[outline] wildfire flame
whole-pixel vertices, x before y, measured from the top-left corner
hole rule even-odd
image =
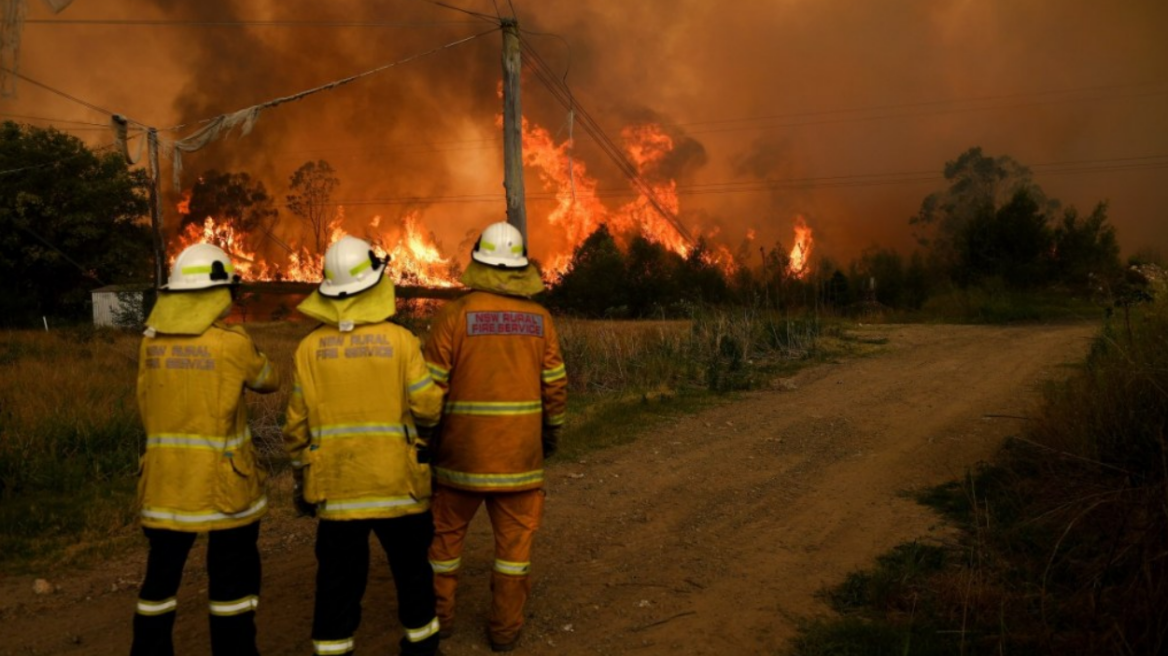
[[[685,257],[693,248],[644,194],[612,209],[601,202],[596,179],[589,175],[586,165],[572,155],[572,139],[558,143],[546,129],[522,120],[524,162],[554,199],[554,205],[545,218],[549,230],[541,234],[540,254],[545,276],[551,279],[568,268],[575,249],[602,224],[623,244],[637,233]],[[248,280],[319,281],[324,255],[310,251],[307,239],[286,242],[267,228],[247,234],[237,231],[229,220],[210,216],[191,222],[170,242],[171,260],[186,246],[199,242],[215,243],[230,254],[241,276]],[[379,254],[390,256],[389,272],[397,283],[435,287],[456,287],[457,266],[442,251],[417,210],[384,227],[382,216],[374,216],[362,229],[347,231],[368,240]],[[660,126],[646,123],[627,127],[620,133],[626,155],[659,207],[676,217],[680,208],[676,181],[664,177],[658,169],[675,146],[672,137]],[[346,222],[341,207],[329,224],[328,244],[341,237],[354,222]],[[734,260],[724,246],[707,250],[704,257],[728,270]],[[190,191],[176,204],[179,215],[190,216]],[[807,230],[807,250],[810,246],[810,230]],[[275,258],[257,255],[275,253]]]
[[[810,258],[813,248],[813,242],[812,231],[802,216],[796,216],[794,225],[795,241],[789,255],[788,273],[795,278],[805,278],[810,272]]]

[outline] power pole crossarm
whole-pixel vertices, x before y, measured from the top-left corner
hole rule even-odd
[[[505,185],[507,208],[507,221],[519,230],[527,244],[526,219],[522,148],[522,119],[520,89],[520,75],[521,65],[518,23],[513,17],[502,21],[503,43],[502,63],[503,67],[503,112]]]

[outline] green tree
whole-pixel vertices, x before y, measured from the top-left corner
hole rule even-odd
[[[887,248],[870,247],[861,254],[860,258],[851,265],[852,286],[857,289],[875,289],[875,301],[889,307],[902,307],[905,290],[905,270],[902,256],[895,250]]]
[[[725,274],[713,259],[708,243],[700,237],[681,264],[679,272],[680,293],[683,299],[694,302],[713,303],[725,300],[729,292],[729,286]]]
[[[680,255],[641,235],[636,235],[631,241],[627,257],[626,279],[628,303],[631,315],[641,317],[660,316],[666,312],[668,307],[682,299],[681,272],[684,260]]]
[[[1099,203],[1089,216],[1083,217],[1072,207],[1065,209],[1061,221],[1054,227],[1053,238],[1054,245],[1053,252],[1057,276],[1064,282],[1075,285],[1087,284],[1090,275],[1110,277],[1120,270],[1119,248],[1114,227],[1107,223],[1107,203]]]
[[[549,303],[560,309],[594,317],[604,316],[622,308],[627,312],[626,286],[624,281],[626,268],[625,257],[621,252],[606,225],[603,224],[575,249],[571,262],[549,294]]]
[[[328,223],[333,214],[331,202],[332,194],[339,182],[334,170],[326,160],[308,161],[294,172],[290,180],[290,187],[293,192],[286,197],[286,206],[288,210],[299,217],[307,223],[317,254],[323,254],[326,248]]]
[[[216,170],[208,170],[199,177],[191,192],[190,209],[186,222],[202,222],[208,217],[214,217],[217,222],[229,224],[236,232],[254,236],[269,233],[278,217],[273,201],[262,182],[255,180],[246,172],[220,172]]]
[[[88,314],[91,290],[104,284],[149,280],[152,267],[149,229],[142,219],[148,210],[146,177],[142,171],[130,171],[124,158],[113,152],[99,153],[89,149],[81,140],[52,129],[35,128],[7,121],[0,125],[0,226],[0,271],[6,283],[0,299],[0,324],[24,325],[42,315],[78,319]]]
[[[966,259],[971,256],[996,259],[999,255],[981,250],[971,253],[970,248],[983,249],[997,245],[982,239],[984,232],[997,230],[996,221],[1020,210],[1018,204],[1002,217],[997,214],[1006,205],[1015,201],[1021,191],[1044,218],[1058,204],[1048,200],[1040,187],[1034,183],[1029,169],[1008,156],[992,157],[984,155],[980,147],[974,147],[961,154],[956,160],[945,163],[944,175],[949,187],[925,198],[917,215],[910,219],[920,243],[929,248],[934,261],[956,279],[968,278],[971,262]]]

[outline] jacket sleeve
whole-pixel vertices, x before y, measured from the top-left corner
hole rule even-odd
[[[452,313],[448,304],[435,315],[431,328],[423,349],[425,364],[434,383],[445,393],[448,389],[454,358],[453,349],[453,333],[451,319]]]
[[[239,326],[232,326],[229,331],[243,338],[235,347],[235,359],[242,372],[245,387],[259,393],[270,393],[277,390],[280,382],[278,373],[268,357],[258,349],[250,336]]]
[[[548,426],[562,426],[565,422],[567,399],[567,375],[558,341],[558,335],[550,315],[545,315],[546,333],[541,376],[541,393],[543,408],[543,423]]]
[[[434,381],[422,354],[418,339],[412,335],[408,337],[408,345],[406,349],[408,359],[406,363],[408,405],[417,425],[425,427],[432,427],[438,424],[441,415],[444,392]]]
[[[293,467],[298,469],[304,466],[303,453],[310,443],[310,437],[308,421],[308,410],[298,373],[294,373],[293,382],[293,388],[290,394],[283,434],[285,449],[289,456]]]

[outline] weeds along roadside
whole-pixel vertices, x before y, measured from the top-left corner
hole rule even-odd
[[[929,491],[920,498],[959,526],[961,538],[957,545],[905,544],[881,558],[873,569],[852,573],[844,583],[823,593],[840,618],[808,623],[789,653],[811,656],[831,654],[1058,654],[1095,655],[1168,653],[1168,335],[1168,302],[1162,293],[1157,301],[1112,314],[1079,369],[1065,381],[1048,383],[1044,396],[1019,435],[1007,441],[994,461],[960,479]]]
[[[86,564],[137,544],[133,508],[138,460],[144,440],[135,396],[138,333],[83,327],[56,331],[4,332],[0,343],[0,571],[26,571],[62,563]],[[768,311],[742,309],[697,312],[685,321],[614,321],[556,320],[570,380],[569,420],[560,458],[575,458],[599,448],[628,441],[663,416],[695,411],[734,392],[758,387],[816,357],[871,347],[844,339],[842,322],[824,317],[783,315]],[[247,330],[286,378],[279,391],[268,395],[246,394],[254,440],[273,475],[269,486],[274,515],[287,511],[289,486],[280,433],[291,385],[292,355],[297,344],[314,326],[306,323],[276,322],[247,324]],[[396,319],[424,337],[425,317],[405,312]]]

